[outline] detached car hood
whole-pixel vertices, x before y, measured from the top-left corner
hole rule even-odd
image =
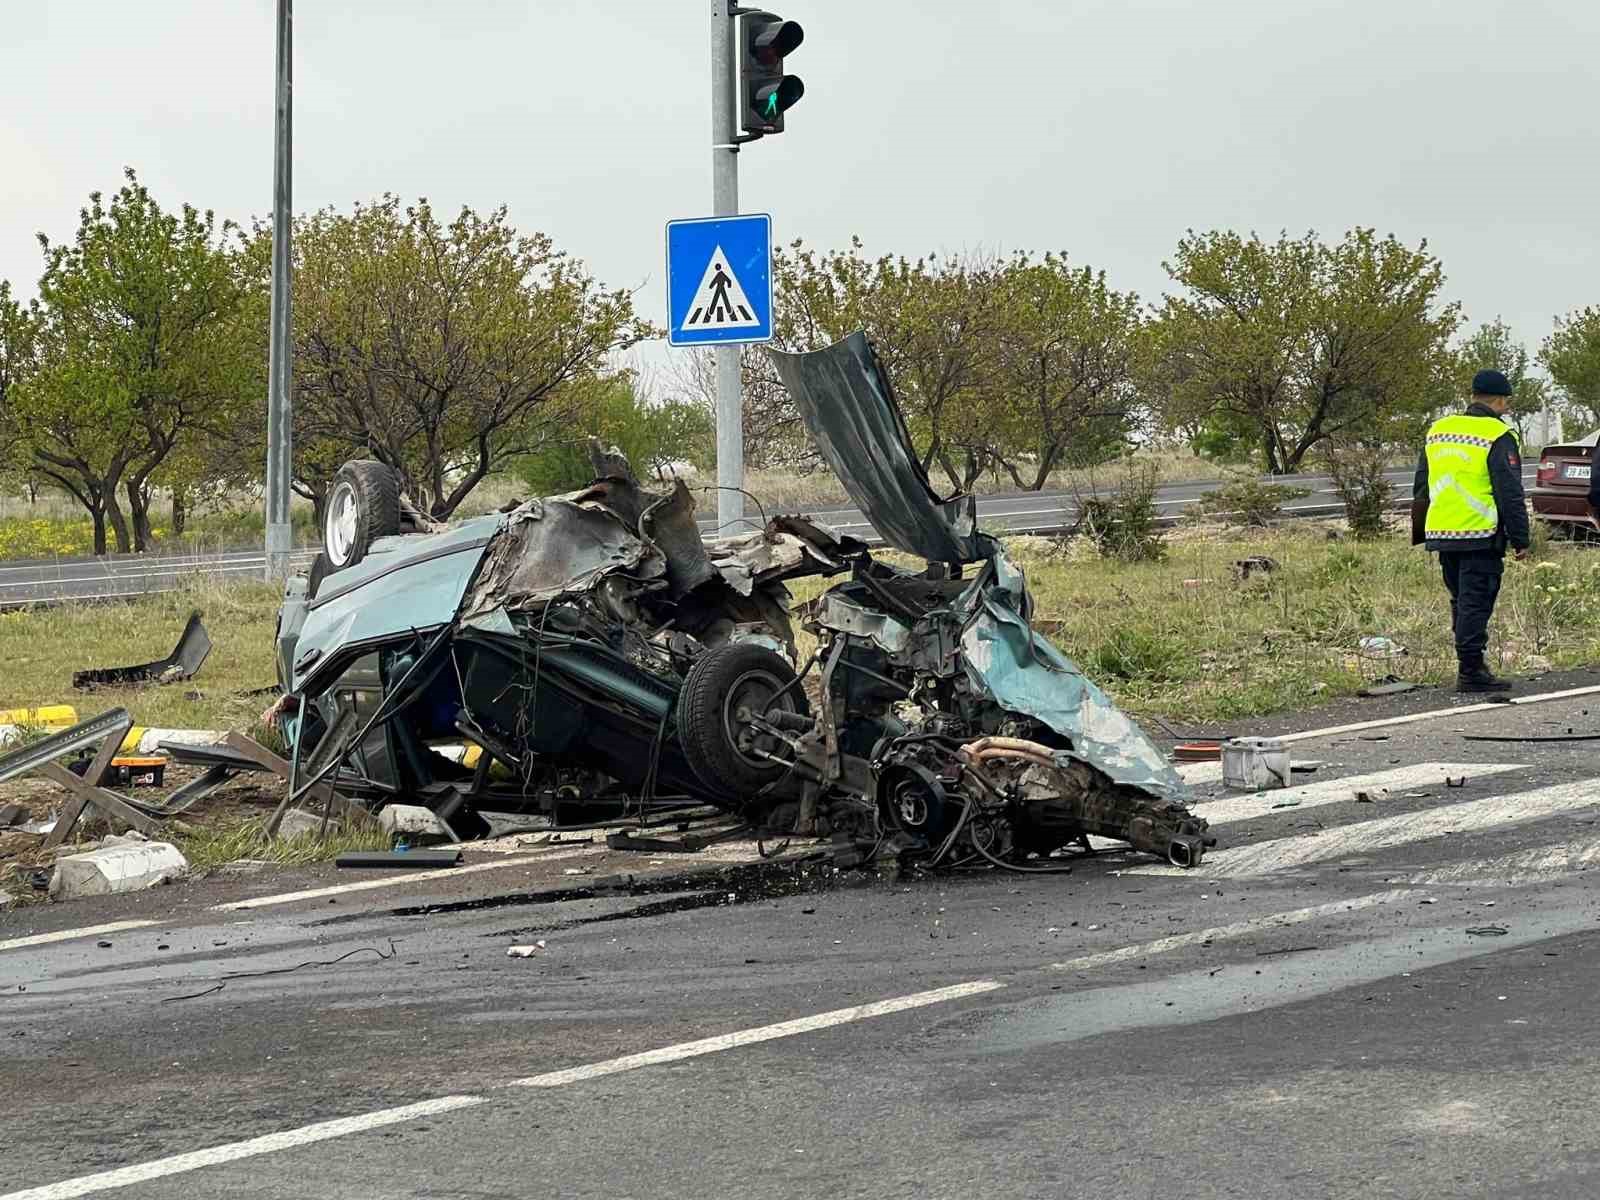
[[[889,546],[930,561],[949,563],[975,562],[989,557],[993,542],[977,530],[975,501],[970,495],[939,499],[911,446],[908,432],[885,373],[864,333],[858,331],[828,348],[802,353],[769,351],[779,374],[823,456],[853,500]]]

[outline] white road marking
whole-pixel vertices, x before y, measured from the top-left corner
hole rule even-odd
[[[1460,862],[1416,873],[1406,880],[1414,885],[1437,885],[1463,883],[1492,883],[1499,886],[1516,886],[1558,875],[1580,872],[1600,865],[1600,838],[1589,838],[1538,847],[1513,854]]]
[[[1410,889],[1397,889],[1249,919],[1229,924],[1125,946],[1118,949],[1091,954],[1050,965],[1049,970],[1081,971],[1152,956],[1189,946],[1234,939],[1273,928],[1284,927],[1395,902],[1414,894]]]
[[[94,926],[62,930],[0,941],[0,951],[10,950],[86,937],[110,934],[157,924],[155,920],[128,920]]]
[[[514,866],[551,861],[595,853],[591,847],[558,852],[510,857],[498,861],[394,875],[344,884],[266,896],[211,906],[211,911],[242,911],[355,892],[402,885],[408,883],[456,877]]]
[[[179,1174],[488,1103],[487,1096],[455,1095],[361,1115],[322,1122],[272,1134],[1,1195],[0,1200],[64,1200]],[[997,981],[978,980],[671,1046],[578,1067],[511,1081],[505,1086],[554,1088],[629,1070],[696,1057],[1003,989],[1007,985]]]
[[[550,1072],[512,1081],[510,1086],[555,1087],[612,1074],[729,1050],[848,1023],[998,990],[1007,986],[997,981],[980,980],[818,1014],[798,1019],[687,1042],[572,1068]]]
[[[1393,793],[1427,787],[1443,789],[1445,778],[1466,775],[1476,778],[1524,769],[1520,764],[1450,763],[1424,763],[1374,773],[1327,779],[1314,783],[1196,802],[1191,806],[1195,814],[1216,825],[1270,816],[1276,811],[1286,814],[1340,802],[1354,802],[1354,792]]]
[[[351,1117],[331,1120],[206,1149],[176,1155],[1,1195],[0,1200],[63,1200],[142,1183],[236,1161],[484,1104],[487,1100],[481,1096],[455,1095]]]
[[[1196,786],[1218,782],[1222,779],[1222,763],[1217,761],[1188,762],[1177,765],[1175,769],[1184,782],[1192,786]]]
[[[1282,741],[1291,743],[1399,725],[1424,722],[1447,717],[1457,717],[1500,709],[1505,706],[1497,701],[1470,704],[1343,725],[1280,735],[1275,735]],[[1600,694],[1600,684],[1551,692],[1512,697],[1508,703],[1514,705],[1528,705]]]
[[[1504,708],[1501,702],[1483,702],[1297,732],[1272,735],[1282,742],[1293,743],[1399,725],[1418,723],[1449,717],[1459,717]],[[1176,771],[1185,782],[1196,786],[1220,781],[1223,772],[1220,761],[1199,762],[1175,764]],[[1514,697],[1508,702],[1515,705],[1529,705],[1600,694],[1600,684]]]
[[[1190,873],[1206,878],[1232,878],[1263,875],[1319,861],[1386,849],[1452,833],[1464,833],[1528,822],[1600,804],[1600,786],[1590,779],[1512,794],[1447,805],[1418,812],[1343,825],[1315,835],[1284,838],[1242,848],[1213,851]],[[1173,874],[1181,869],[1162,866],[1129,867],[1123,875]]]

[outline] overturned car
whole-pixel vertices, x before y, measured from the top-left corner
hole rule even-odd
[[[287,588],[277,639],[281,719],[294,764],[293,796],[332,792],[369,808],[397,799],[425,804],[464,837],[485,831],[484,813],[537,813],[557,823],[657,812],[687,803],[715,805],[770,833],[843,837],[943,864],[984,861],[1018,870],[1053,870],[1044,859],[1093,835],[1122,840],[1180,866],[1194,866],[1214,839],[1183,804],[1184,786],[1154,744],[1034,628],[1025,580],[995,539],[979,530],[971,497],[939,501],[915,457],[888,381],[860,333],[822,351],[772,356],[819,449],[887,546],[924,564],[916,571],[874,557],[866,545],[803,518],[781,516],[737,537],[703,537],[684,483],[659,496],[643,489],[623,457],[596,446],[591,486],[441,529],[400,498],[392,475],[373,462],[341,468],[326,509],[323,555]],[[787,584],[801,576],[843,577],[807,606],[794,606]]]

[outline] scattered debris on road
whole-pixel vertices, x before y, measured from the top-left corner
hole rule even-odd
[[[1255,791],[1288,787],[1291,771],[1290,755],[1285,743],[1278,739],[1257,737],[1244,737],[1227,740],[1222,745],[1223,781],[1226,787],[1238,790]]]
[[[340,855],[335,860],[336,867],[350,869],[412,869],[427,870],[460,866],[464,858],[459,850],[424,851],[396,850],[392,851],[353,852]]]

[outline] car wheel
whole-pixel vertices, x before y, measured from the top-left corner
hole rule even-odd
[[[760,734],[739,718],[741,709],[762,714],[773,708],[792,714],[806,714],[809,710],[803,691],[794,684],[796,673],[781,656],[763,647],[745,643],[716,647],[694,661],[678,697],[679,739],[691,769],[710,792],[725,799],[742,802],[783,776],[788,768],[761,755],[779,753],[784,747],[772,736]]]
[[[334,476],[324,511],[322,526],[323,548],[330,573],[343,570],[361,561],[377,538],[400,533],[400,496],[398,478],[388,466],[372,460],[351,460],[342,465]]]

